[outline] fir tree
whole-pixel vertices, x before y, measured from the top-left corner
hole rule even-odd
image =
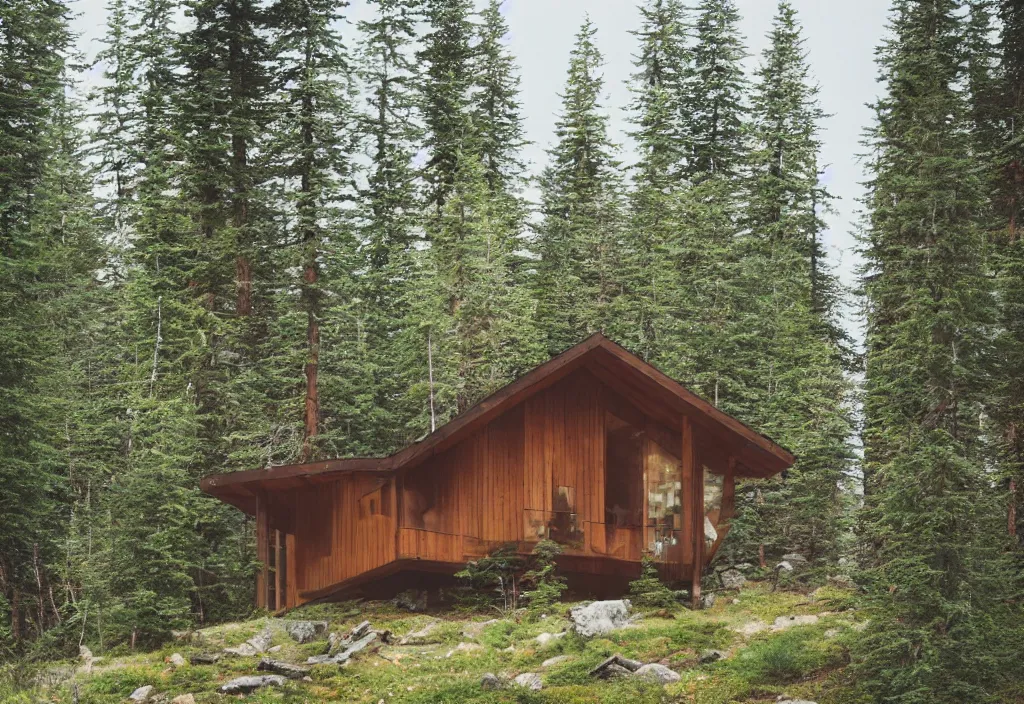
[[[873,494],[866,524],[873,556],[868,574],[872,621],[860,664],[865,689],[877,697],[900,702],[991,701],[1016,658],[1005,629],[1014,627],[1015,617],[1004,598],[1012,587],[1005,569],[994,497],[983,463],[982,408],[986,398],[985,361],[995,312],[987,258],[984,185],[972,161],[970,125],[960,56],[963,43],[956,2],[898,2],[893,15],[894,38],[884,45],[879,56],[888,94],[876,105],[877,123],[870,140],[874,150],[865,251],[868,263],[864,283],[869,305],[867,346],[865,468]]]
[[[547,349],[555,354],[608,325],[612,303],[619,290],[614,271],[617,258],[621,225],[621,186],[614,146],[608,136],[607,117],[600,104],[603,80],[599,72],[603,59],[593,40],[596,30],[588,17],[580,29],[571,55],[561,114],[556,125],[556,144],[549,152],[550,163],[541,177],[541,222],[538,228],[535,246],[540,257],[535,282],[538,305],[538,325],[547,337]]]

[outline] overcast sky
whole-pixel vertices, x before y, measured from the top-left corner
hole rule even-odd
[[[824,178],[836,200],[826,239],[829,256],[847,284],[854,281],[856,266],[853,236],[863,175],[859,141],[872,116],[866,105],[878,95],[874,51],[885,31],[889,0],[859,0],[850,3],[833,0],[791,0],[803,25],[807,51],[813,75],[821,86],[820,103],[829,116],[824,123],[822,164],[829,166]],[[509,43],[518,60],[522,78],[522,97],[527,134],[532,143],[525,157],[537,168],[543,165],[550,144],[573,39],[587,11],[598,29],[596,42],[605,55],[606,109],[610,112],[615,137],[625,149],[624,162],[631,163],[624,108],[631,99],[624,83],[633,69],[631,61],[637,42],[630,32],[639,26],[639,17],[634,0],[505,0],[504,10],[510,26]],[[741,28],[749,50],[748,68],[753,69],[764,47],[776,5],[775,0],[737,0],[742,18]],[[96,39],[103,34],[105,0],[78,0],[71,6],[79,13],[75,23],[82,51],[91,59],[99,48]],[[349,15],[353,22],[368,15],[364,0],[352,0]]]

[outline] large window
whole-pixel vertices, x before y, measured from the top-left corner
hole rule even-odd
[[[641,431],[609,412],[606,416],[605,508],[605,525],[621,528],[643,526],[643,485],[644,439]]]
[[[647,489],[647,549],[655,559],[669,559],[672,548],[678,545],[683,518],[681,468],[679,460],[655,442],[649,441],[647,445],[646,483]]]

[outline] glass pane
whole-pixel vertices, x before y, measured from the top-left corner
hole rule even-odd
[[[606,419],[605,498],[605,523],[610,526],[623,527],[637,527],[643,524],[643,437],[641,431],[609,412]]]
[[[649,441],[647,463],[647,513],[648,537],[647,550],[657,559],[666,559],[671,548],[679,544],[679,531],[682,526],[683,512],[681,502],[681,467],[679,461],[656,443]]]
[[[704,508],[705,512],[704,529],[705,544],[706,548],[710,548],[718,538],[717,528],[719,524],[724,488],[724,476],[713,474],[708,467],[704,465],[703,469],[704,485]]]

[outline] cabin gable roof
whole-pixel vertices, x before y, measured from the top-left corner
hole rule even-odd
[[[430,457],[453,446],[500,415],[580,368],[586,368],[611,389],[668,427],[673,427],[686,414],[700,431],[709,434],[734,457],[736,476],[769,477],[791,466],[796,459],[791,452],[732,417],[601,334],[597,333],[544,363],[482,400],[423,439],[387,457],[340,459],[213,475],[201,480],[202,490],[249,513],[254,513],[258,491],[286,490],[334,480],[345,474],[366,473],[386,476],[417,466]]]

